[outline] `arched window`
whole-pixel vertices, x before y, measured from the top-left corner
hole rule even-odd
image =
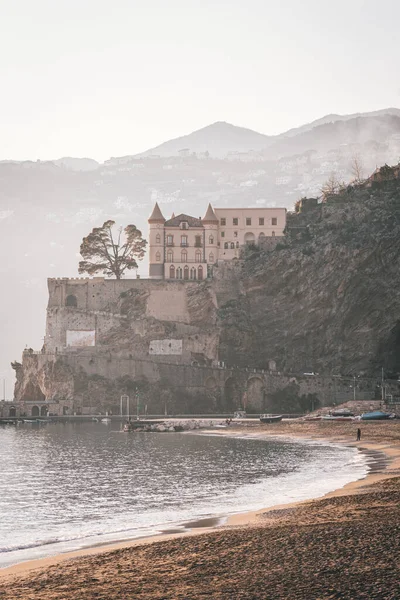
[[[190,279],[195,280],[196,278],[196,270],[193,266],[190,271]]]
[[[201,280],[203,279],[203,269],[201,265],[198,268],[198,279]]]
[[[72,295],[68,295],[66,299],[65,305],[68,307],[77,307],[77,300],[76,296]]]
[[[176,270],[176,279],[182,279],[182,268],[180,267],[179,266]]]
[[[209,261],[210,263],[214,263],[214,255],[215,254],[211,253],[209,255]]]
[[[173,252],[170,250],[168,250],[167,255],[167,262],[173,262]]]
[[[228,249],[228,242],[225,242],[224,245],[224,249]]]
[[[230,247],[232,249],[236,248],[235,247],[235,246],[234,242],[231,242]]]
[[[202,257],[201,256],[201,251],[196,251],[195,258],[195,260],[197,263],[201,262]]]
[[[236,242],[236,248],[239,248],[240,247],[239,242]]]
[[[189,267],[186,265],[184,268],[184,279],[187,280],[189,279]]]
[[[272,231],[272,237],[275,237],[275,231]]]
[[[161,254],[160,252],[156,252],[155,259],[156,257],[156,262],[160,262],[161,260]]]
[[[214,244],[214,238],[211,234],[209,237],[209,244],[212,245]]]
[[[170,279],[174,279],[175,277],[175,269],[174,265],[170,265],[170,267],[169,271],[170,275],[169,274]]]
[[[187,251],[185,250],[181,252],[181,261],[183,262],[187,262]]]
[[[161,238],[160,234],[157,234],[156,237],[156,243],[159,244],[161,243]]]

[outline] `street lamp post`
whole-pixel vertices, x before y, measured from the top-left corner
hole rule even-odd
[[[139,391],[136,387],[135,392],[135,393],[137,404],[137,420],[139,420]]]
[[[123,404],[124,400],[126,403],[126,407],[128,421],[129,419],[129,413],[130,415],[129,406],[129,396],[127,395],[121,395],[120,400],[120,413],[121,419],[123,416]]]

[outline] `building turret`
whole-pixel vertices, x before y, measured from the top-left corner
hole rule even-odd
[[[164,279],[164,227],[165,219],[157,203],[156,203],[151,215],[148,220],[149,226],[149,277],[155,279]]]
[[[202,220],[203,224],[218,224],[218,220],[210,203],[209,204],[206,213],[203,219]]]
[[[205,215],[202,221],[204,227],[205,233],[205,256],[207,264],[212,267],[213,264],[217,262],[218,258],[218,227],[219,221],[215,214],[211,204],[209,204]]]
[[[157,202],[156,203],[152,213],[148,220],[149,225],[150,224],[155,223],[159,223],[164,224],[166,219],[164,218]]]

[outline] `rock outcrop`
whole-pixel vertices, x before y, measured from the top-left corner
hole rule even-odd
[[[239,272],[232,272],[238,293],[219,305],[220,357],[229,363],[265,367],[270,359],[276,360],[279,370],[296,372],[313,371],[342,374],[376,374],[381,367],[394,376],[400,372],[400,178],[372,181],[349,187],[304,211],[289,216],[285,241],[270,251],[248,250]],[[229,277],[225,268],[222,279]],[[214,285],[218,286],[218,270]]]
[[[229,367],[268,370],[272,364],[283,374],[282,387],[286,386],[291,378],[307,372],[325,375],[374,377],[371,389],[377,387],[376,379],[383,367],[386,377],[398,378],[400,365],[400,171],[385,166],[366,182],[344,188],[339,193],[327,195],[324,202],[303,199],[297,206],[297,212],[289,215],[285,239],[273,246],[246,248],[243,259],[215,266],[213,279],[202,282],[175,282],[143,280],[49,280],[50,294],[46,342],[42,354],[25,351],[22,364],[14,363],[17,376],[15,395],[18,400],[39,402],[45,399],[64,403],[66,410],[87,410],[116,408],[121,394],[141,394],[142,402],[157,412],[167,407],[179,412],[210,412],[234,407],[249,396],[260,409],[272,386],[263,376],[254,375],[252,382],[244,373],[220,375],[212,370],[220,360]],[[68,348],[66,333],[70,330],[95,331],[96,347]],[[322,382],[306,389],[307,393],[317,392],[327,386]],[[176,341],[182,344],[182,352],[172,348]],[[392,387],[391,393],[400,397],[400,391]],[[72,294],[74,306],[67,305]]]

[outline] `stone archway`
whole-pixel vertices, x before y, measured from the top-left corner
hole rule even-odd
[[[225,404],[226,408],[232,411],[236,410],[241,407],[241,403],[242,397],[240,386],[238,382],[232,377],[229,377],[225,382],[224,388]]]
[[[33,405],[31,411],[31,415],[32,417],[36,417],[40,416],[40,411],[39,406],[35,405]]]
[[[250,244],[255,244],[255,237],[254,233],[250,232],[247,232],[244,237],[244,240],[245,244],[252,245]]]
[[[211,376],[206,380],[205,385],[206,389],[211,390],[213,390],[217,388],[218,386],[218,384],[215,378],[216,377]]]
[[[247,383],[247,404],[248,408],[253,410],[260,411],[263,409],[264,391],[264,384],[263,380],[259,377],[251,377]]]
[[[16,408],[14,407],[10,407],[9,412],[9,417],[12,418],[12,417],[16,417]]]
[[[43,405],[42,407],[41,405],[40,414],[42,416],[47,416],[48,411],[47,410],[47,406]]]

